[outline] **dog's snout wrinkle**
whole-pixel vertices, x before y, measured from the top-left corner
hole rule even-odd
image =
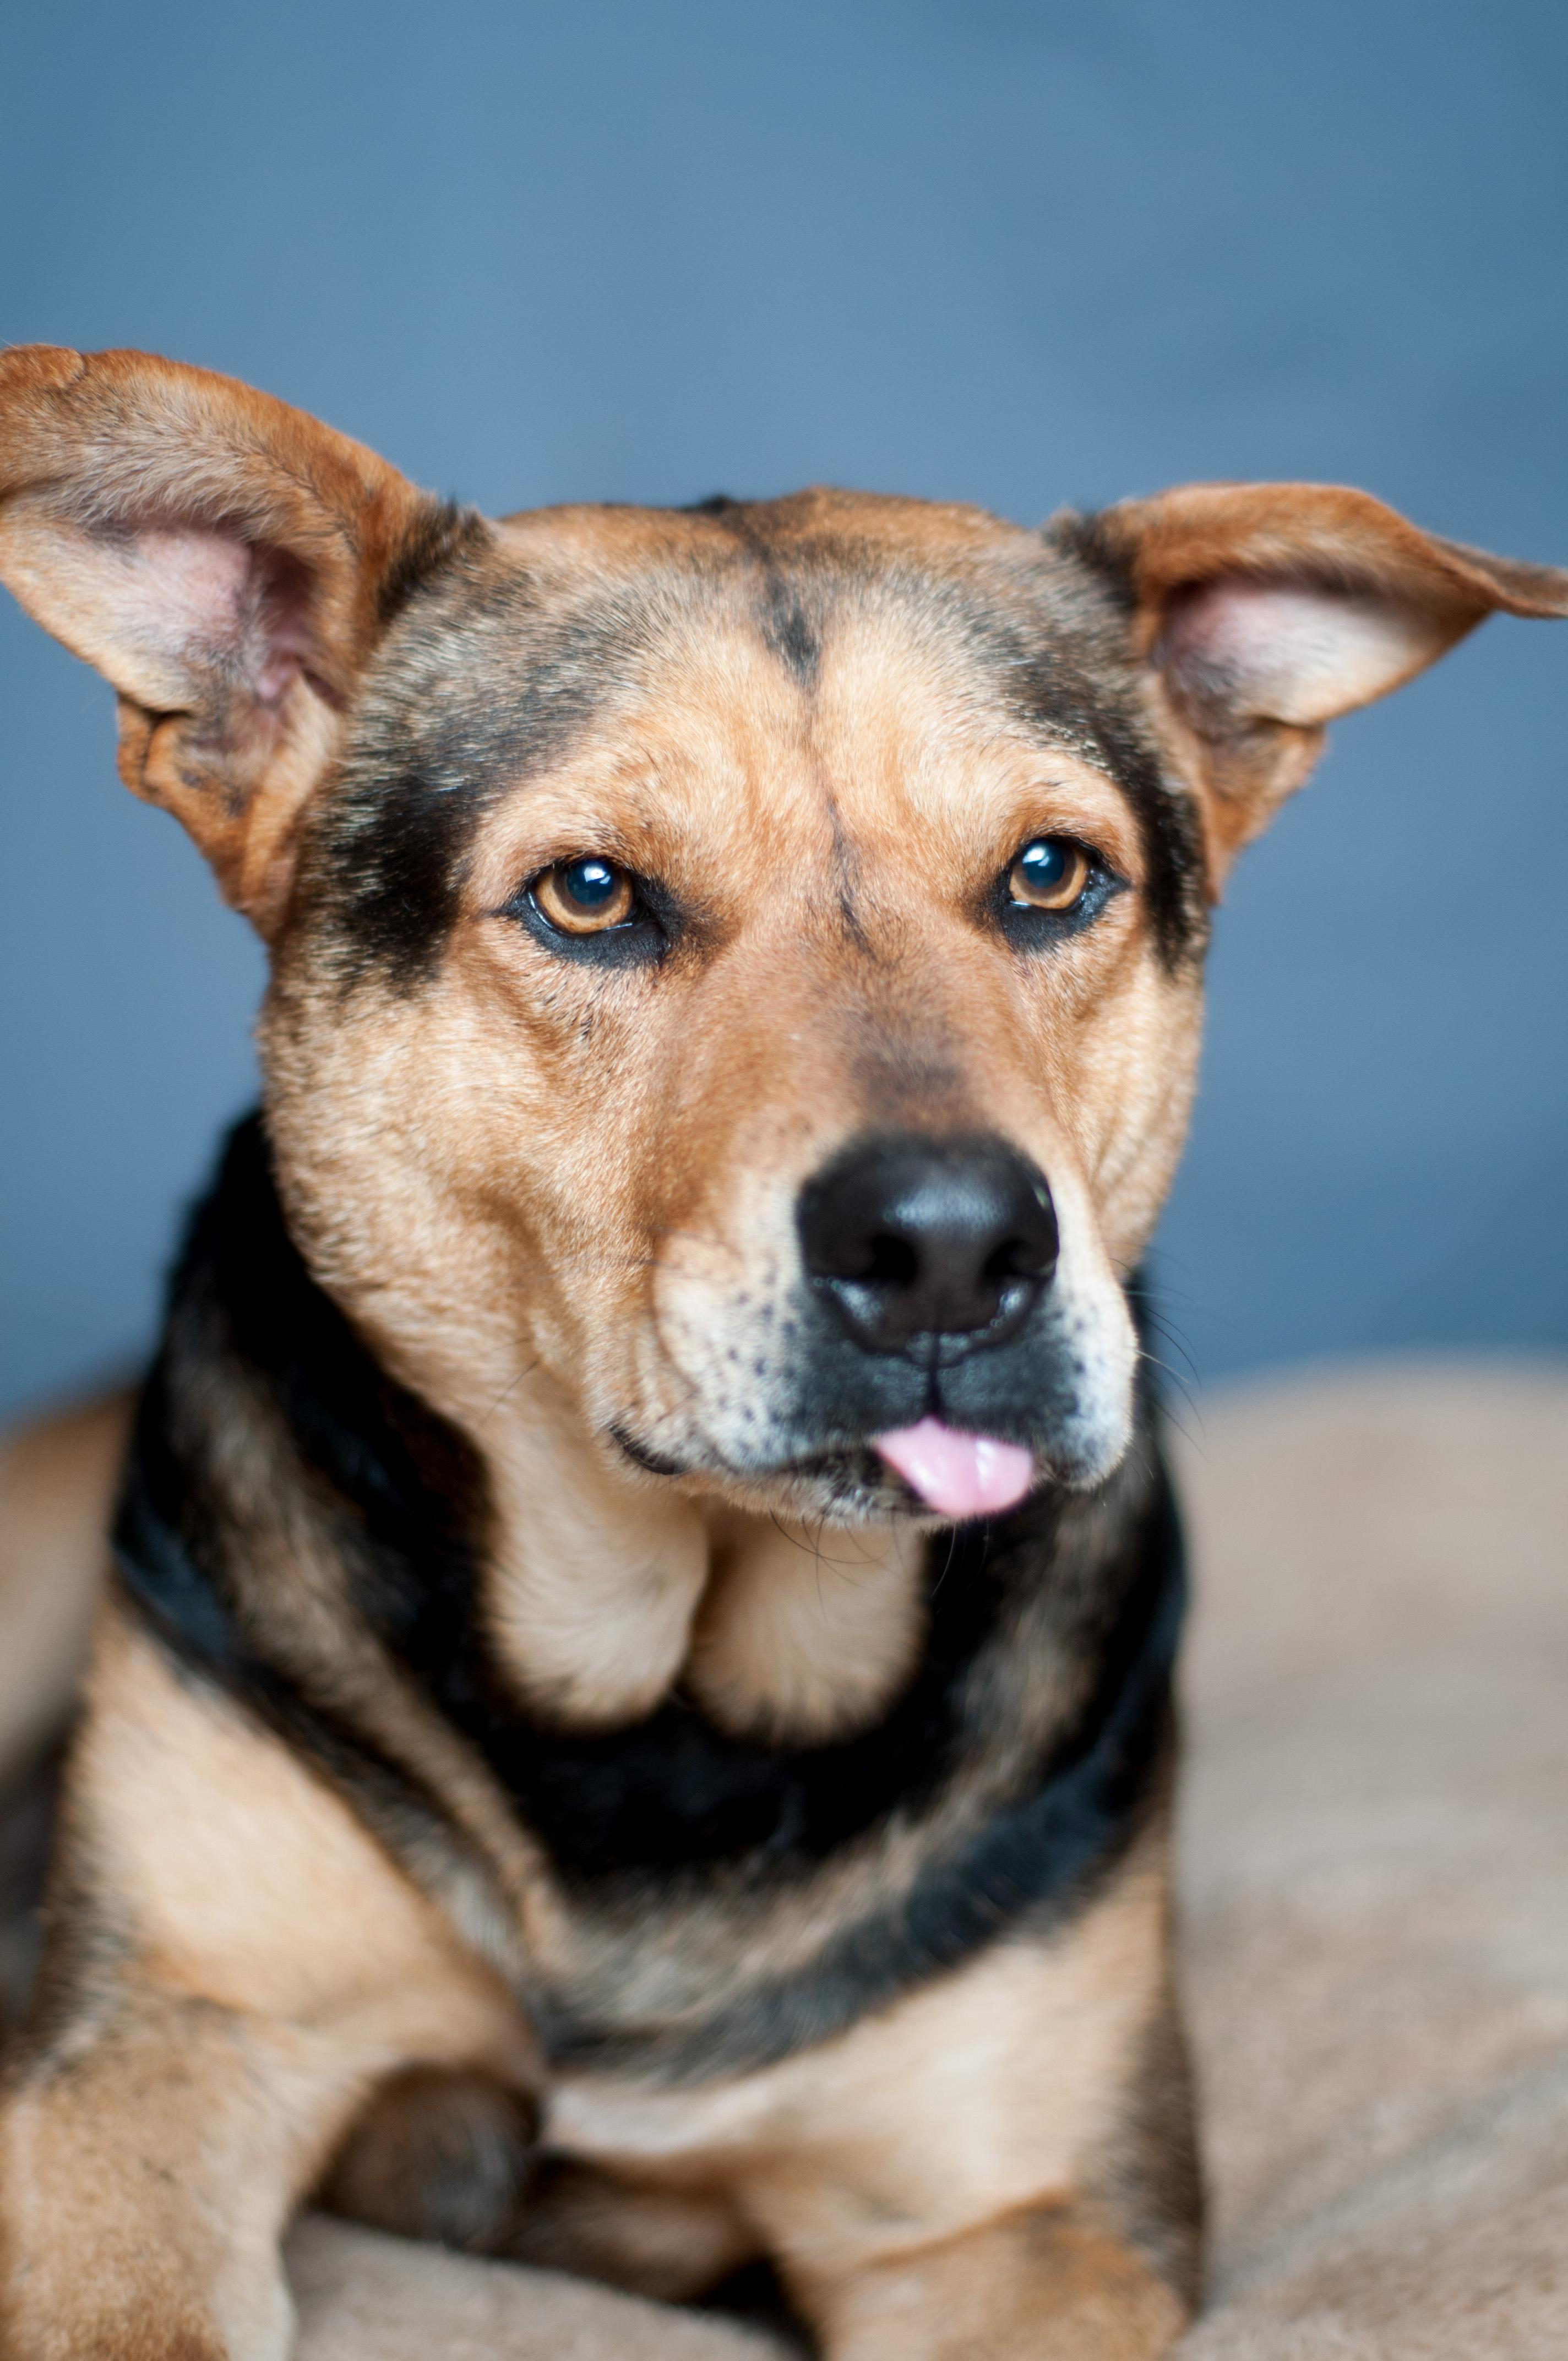
[[[942,1340],[961,1338],[974,1345],[1001,1343],[1016,1332],[1055,1269],[1058,1248],[1058,1227],[1048,1185],[1036,1166],[1002,1139],[986,1136],[946,1138],[895,1136],[854,1143],[805,1187],[796,1216],[806,1269],[854,1341],[870,1352],[939,1355]]]

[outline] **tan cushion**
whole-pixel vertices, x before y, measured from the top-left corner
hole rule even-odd
[[[1194,1421],[1182,1461],[1203,1591],[1188,1665],[1193,1741],[1183,1822],[1188,1990],[1201,2063],[1214,2207],[1213,2307],[1183,2350],[1193,2361],[1388,2356],[1483,2361],[1568,2356],[1568,1375],[1405,1369],[1260,1389]]]
[[[1187,1984],[1203,2083],[1214,2231],[1212,2306],[1180,2349],[1190,2361],[1563,2361],[1568,2335],[1568,1373],[1392,1367],[1230,1392],[1187,1417],[1179,1455],[1201,1590],[1187,1668],[1191,1728],[1182,1844]],[[291,2250],[310,2361],[752,2361],[772,2347],[745,2333],[546,2276],[456,2259],[317,2222],[303,2224]]]
[[[300,2224],[290,2242],[291,2273],[302,2323],[296,2361],[776,2361],[777,2345],[730,2323],[656,2305],[554,2273],[485,2263],[317,2218]]]

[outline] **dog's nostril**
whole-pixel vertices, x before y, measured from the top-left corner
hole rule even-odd
[[[1011,1324],[1026,1312],[1058,1258],[1058,1233],[1048,1189],[1038,1169],[1003,1141],[992,1137],[934,1140],[905,1137],[864,1141],[843,1152],[802,1191],[798,1218],[805,1267],[858,1342],[873,1350],[900,1351],[915,1335],[962,1334]]]
[[[998,1284],[1013,1279],[1040,1277],[1054,1259],[1054,1252],[1048,1258],[1043,1256],[1037,1246],[1033,1247],[1024,1239],[1014,1237],[1006,1240],[991,1254],[984,1267],[983,1277]]]
[[[914,1282],[918,1271],[918,1255],[907,1239],[882,1233],[871,1239],[868,1264],[861,1277],[876,1284],[906,1285]]]

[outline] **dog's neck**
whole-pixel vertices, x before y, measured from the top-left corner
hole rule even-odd
[[[877,1712],[907,1672],[920,1643],[922,1537],[911,1527],[883,1523],[824,1531],[684,1495],[664,1481],[611,1465],[566,1392],[537,1370],[499,1417],[482,1400],[454,1399],[450,1384],[422,1388],[468,1438],[488,1472],[491,1510],[485,1607],[493,1643],[523,1703],[571,1725],[607,1726],[641,1718],[678,1685],[732,1733],[806,1743],[845,1734]]]

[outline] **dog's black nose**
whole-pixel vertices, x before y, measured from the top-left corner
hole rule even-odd
[[[984,1137],[941,1140],[909,1136],[859,1142],[837,1158],[802,1191],[797,1218],[806,1268],[859,1344],[874,1352],[900,1352],[917,1335],[960,1336],[994,1329],[983,1341],[1002,1341],[1028,1312],[1057,1262],[1059,1237],[1047,1182],[1036,1165],[999,1138]]]

